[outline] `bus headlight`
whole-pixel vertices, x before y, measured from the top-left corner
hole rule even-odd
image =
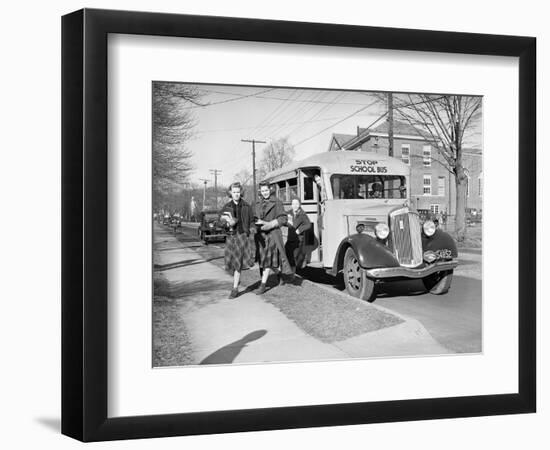
[[[386,239],[388,237],[389,233],[389,228],[387,224],[383,223],[378,223],[375,227],[375,233],[377,237],[378,238],[382,240]]]
[[[436,226],[434,222],[430,220],[426,220],[423,225],[423,229],[424,233],[426,236],[430,237],[434,234],[436,230]]]
[[[365,229],[365,225],[360,223],[358,225],[357,223],[356,229],[357,233],[362,233]]]

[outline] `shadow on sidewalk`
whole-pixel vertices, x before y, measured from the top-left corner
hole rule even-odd
[[[200,365],[211,364],[227,364],[232,363],[242,350],[242,349],[246,347],[248,343],[252,342],[261,338],[267,334],[267,330],[257,330],[246,335],[242,338],[223,347],[222,347],[211,354],[201,361]]]

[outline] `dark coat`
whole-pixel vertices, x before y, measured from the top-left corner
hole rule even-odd
[[[230,230],[235,231],[238,227],[240,222],[243,232],[250,236],[251,229],[254,229],[254,212],[253,207],[246,202],[242,199],[240,200],[241,206],[240,217],[236,217],[238,223]],[[220,216],[221,215],[226,212],[230,212],[233,217],[233,199],[224,205],[220,212]]]
[[[288,218],[281,201],[273,196],[266,200],[262,198],[257,210],[257,217],[263,221],[270,222],[277,219],[278,226],[269,230],[260,230],[256,237],[260,267],[265,268],[279,268],[283,273],[288,274],[292,273],[291,267],[286,255],[281,231],[280,227],[286,225]]]
[[[288,241],[298,241],[298,236],[303,237],[305,232],[311,228],[311,223],[307,215],[303,209],[299,208],[295,214],[292,209],[286,213],[292,217],[292,224],[288,223]],[[299,236],[296,232],[297,229],[299,232]]]
[[[272,195],[266,200],[262,198],[257,211],[259,219],[269,222],[275,219],[279,222],[279,227],[284,226],[287,222],[287,214],[284,209],[283,203]]]

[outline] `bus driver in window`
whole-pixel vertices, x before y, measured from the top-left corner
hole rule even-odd
[[[319,174],[314,175],[314,180],[318,188],[319,194],[319,198],[320,202],[323,202],[327,200],[326,192],[323,188],[322,184],[322,180]]]
[[[381,183],[377,182],[376,182],[371,185],[370,199],[371,198],[382,198],[383,194],[383,187]]]

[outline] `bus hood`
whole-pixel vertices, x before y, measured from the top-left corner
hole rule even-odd
[[[365,233],[374,236],[374,227],[380,222],[388,224],[388,217],[390,212],[398,208],[408,207],[408,202],[404,199],[368,199],[364,200],[358,199],[352,200],[328,200],[326,206],[326,211],[328,215],[327,220],[331,220],[328,217],[339,218],[344,221],[348,236],[356,233],[357,227],[361,223],[364,227]]]
[[[355,199],[353,200],[327,200],[327,208],[330,208],[332,213],[350,216],[366,216],[387,221],[387,217],[390,211],[400,207],[408,207],[408,201],[405,199],[368,199],[364,200],[360,199]]]

